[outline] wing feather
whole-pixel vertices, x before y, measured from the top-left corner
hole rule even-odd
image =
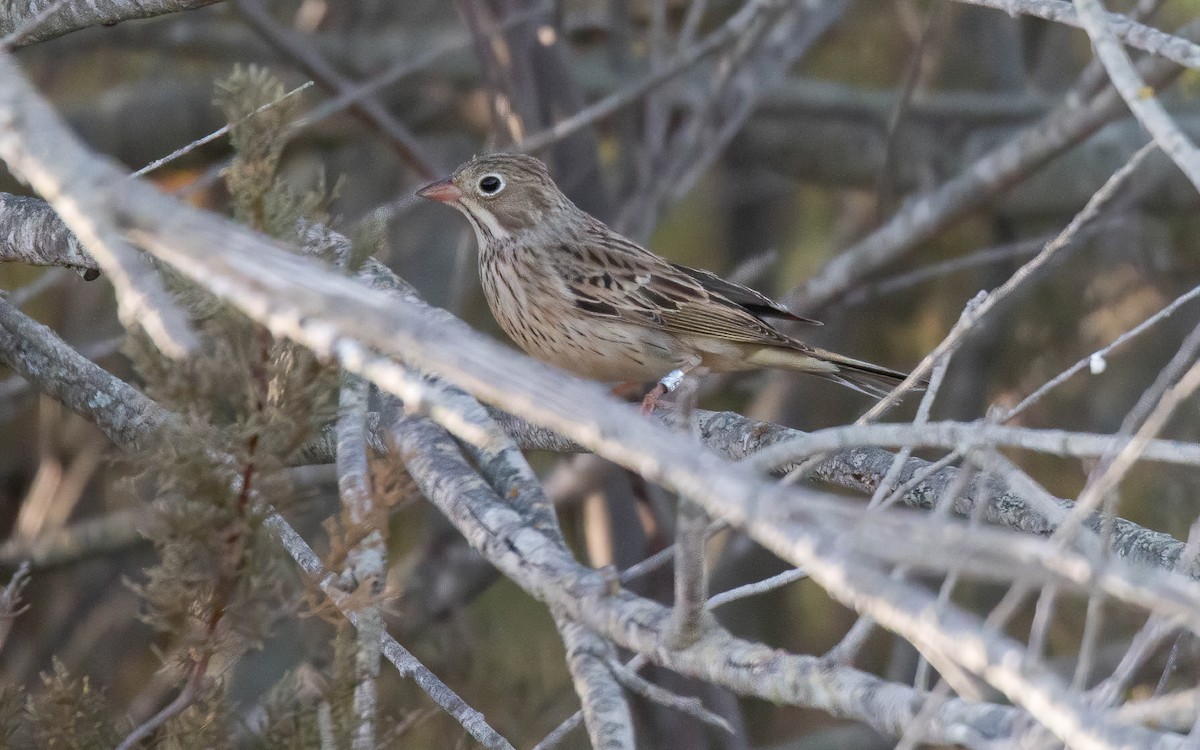
[[[720,295],[760,317],[773,317],[795,322],[800,322],[819,326],[824,324],[820,321],[796,315],[787,308],[753,289],[728,281],[708,271],[692,268],[678,264],[671,264],[673,268],[693,278],[707,289]]]
[[[707,272],[672,264],[630,241],[609,232],[589,232],[588,241],[603,245],[599,253],[595,245],[586,252],[574,252],[564,258],[571,248],[565,247],[557,270],[574,299],[575,307],[588,314],[627,321],[672,333],[715,337],[733,342],[796,347],[803,345],[778,331],[760,316],[803,320],[759,293],[724,280]]]

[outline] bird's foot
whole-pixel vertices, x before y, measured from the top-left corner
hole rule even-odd
[[[686,374],[685,369],[676,369],[666,375],[647,393],[642,402],[641,411],[642,415],[648,415],[654,412],[660,399],[666,394],[676,389],[682,382]]]

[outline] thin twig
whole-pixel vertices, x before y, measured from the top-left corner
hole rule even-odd
[[[754,0],[747,3],[718,30],[633,84],[626,86],[545,130],[528,136],[518,142],[517,146],[526,152],[537,153],[627,106],[728,45],[735,43],[770,3],[765,0]]]
[[[130,750],[149,737],[169,720],[181,714],[194,704],[200,698],[200,691],[207,671],[208,655],[193,663],[184,687],[172,701],[153,716],[135,728],[117,745],[116,750]]]
[[[1111,29],[1113,34],[1124,44],[1171,60],[1184,67],[1200,68],[1200,46],[1188,39],[1137,22],[1122,14],[1109,12],[1102,15],[1102,19]],[[1083,29],[1084,23],[1076,9],[1062,0],[956,0],[961,3],[996,9],[1009,14],[1020,13]]]
[[[140,177],[182,157],[200,147],[226,134],[234,127],[241,124],[315,85],[313,81],[309,81],[260,106],[234,123],[227,123],[216,130],[177,149],[169,154],[153,161],[131,174],[131,177]]]
[[[984,420],[970,423],[952,422],[932,422],[921,425],[909,423],[891,423],[835,427],[814,431],[794,441],[776,444],[754,455],[750,460],[754,466],[763,471],[773,472],[806,458],[836,450],[872,445],[891,447],[961,449],[965,446],[1013,447],[1053,455],[1080,458],[1102,457],[1122,445],[1122,436],[1017,427],[1006,427]],[[1142,457],[1148,460],[1200,467],[1200,444],[1160,439],[1146,440]]]
[[[337,94],[350,92],[355,85],[335,69],[298,34],[279,25],[257,0],[235,0],[234,5],[245,20],[263,39],[287,57],[295,61],[319,84]],[[356,99],[350,107],[373,127],[379,130],[407,164],[423,178],[433,179],[441,175],[441,170],[426,155],[423,147],[404,125],[395,118],[373,98]]]
[[[724,718],[707,709],[699,699],[694,697],[682,697],[651,683],[615,659],[610,659],[608,666],[626,688],[654,702],[671,708],[715,727],[719,728],[732,735],[734,730]]]
[[[1115,91],[1108,89],[1082,101],[1070,97],[1034,125],[984,155],[938,187],[908,199],[888,222],[832,259],[816,275],[784,297],[785,303],[799,311],[812,311],[825,305],[871,271],[896,258],[900,253],[932,235],[955,219],[1004,191],[1107,123],[1125,112],[1124,103]],[[1150,85],[1162,85],[1180,72],[1174,64],[1151,60],[1147,62],[1144,77]],[[1200,30],[1200,24],[1190,24],[1183,33],[1193,34]]]
[[[1200,296],[1200,286],[1196,286],[1178,297],[1170,303],[1129,330],[1123,333],[1107,345],[1089,354],[1038,388],[1013,407],[1004,412],[997,418],[997,422],[1007,422],[1022,413],[1052,390],[1085,368],[1102,369],[1106,366],[1106,359],[1114,350],[1145,332],[1158,323],[1169,317],[1184,305]]]
[[[393,664],[403,677],[411,677],[431,699],[450,715],[475,739],[490,750],[512,750],[511,744],[489,726],[481,713],[473,709],[388,633],[382,632],[379,636],[384,657]],[[318,556],[284,518],[277,513],[273,513],[264,519],[264,525],[274,533],[298,565],[322,590],[354,626],[358,627],[359,613],[347,605],[347,595],[336,583],[334,575],[326,571]]]
[[[970,331],[1003,300],[1009,296],[1028,279],[1044,266],[1064,247],[1068,245],[1080,229],[1094,218],[1112,199],[1120,188],[1138,168],[1146,157],[1156,149],[1152,141],[1142,147],[1119,169],[1104,184],[1089,200],[1082,210],[1074,216],[1068,225],[1032,259],[1019,268],[1004,284],[989,293],[967,314],[960,318],[954,327],[933,351],[929,353],[893,391],[894,395],[904,393],[915,385],[943,355],[957,347],[963,337]],[[864,414],[864,420],[875,417],[887,410],[886,401]]]
[[[1196,188],[1200,190],[1200,151],[1180,129],[1155,96],[1153,90],[1143,81],[1109,23],[1105,9],[1099,0],[1073,0],[1080,21],[1091,38],[1096,55],[1104,66],[1114,86],[1139,121],[1151,134],[1158,145],[1184,173]]]

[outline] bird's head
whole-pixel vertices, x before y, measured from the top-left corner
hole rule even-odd
[[[489,238],[502,239],[543,224],[551,213],[573,207],[549,177],[546,167],[540,160],[527,155],[500,153],[477,157],[463,164],[450,177],[430,184],[417,191],[418,196],[451,205],[467,216],[474,226],[481,242]]]

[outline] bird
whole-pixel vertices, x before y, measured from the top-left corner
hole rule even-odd
[[[660,397],[678,386],[687,375],[780,368],[809,373],[878,398],[889,393],[907,374],[811,346],[777,329],[776,322],[822,325],[795,313],[760,293],[707,271],[672,263],[612,229],[571,202],[556,185],[543,161],[525,154],[495,153],[472,158],[457,168],[451,176],[422,187],[416,195],[453,207],[466,216],[477,238],[480,277],[485,296],[498,325],[526,354],[591,380],[629,384],[657,382],[642,401],[642,412],[653,412]]]

